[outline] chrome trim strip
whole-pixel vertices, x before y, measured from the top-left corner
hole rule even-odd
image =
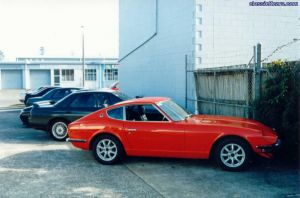
[[[68,138],[67,137],[66,142],[86,142],[86,140],[80,139],[74,139]]]

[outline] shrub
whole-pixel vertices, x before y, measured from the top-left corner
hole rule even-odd
[[[282,141],[282,145],[281,149],[278,153],[278,158],[297,163],[299,162],[299,124],[299,118],[300,108],[299,104],[300,86],[300,62],[288,62],[276,61],[266,66],[268,73],[266,79],[263,83],[261,97],[259,101],[256,101],[256,111],[257,119],[269,126],[276,129]]]

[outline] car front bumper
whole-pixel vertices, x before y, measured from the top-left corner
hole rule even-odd
[[[19,117],[23,124],[28,125],[29,123],[29,117],[30,113],[29,112],[27,113],[21,112],[19,116]]]
[[[277,139],[276,143],[272,144],[273,145],[261,146],[256,146],[256,148],[261,150],[261,152],[266,153],[270,153],[275,152],[273,151],[280,147],[281,143],[281,140],[279,139]]]

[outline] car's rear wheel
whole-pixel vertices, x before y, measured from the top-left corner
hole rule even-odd
[[[249,145],[245,141],[238,138],[226,138],[228,139],[221,140],[217,145],[215,149],[215,159],[217,163],[222,169],[232,171],[239,171],[247,167],[249,163],[251,155],[251,149]]]
[[[58,141],[62,141],[66,140],[66,139],[68,135],[68,129],[67,122],[63,120],[55,120],[51,122],[49,129],[49,131],[51,135],[54,139]]]
[[[123,156],[124,152],[123,147],[121,143],[118,139],[113,136],[109,135],[104,135],[100,136],[94,140],[92,147],[93,154],[96,160],[101,163],[105,165],[109,165],[114,164],[120,161]]]

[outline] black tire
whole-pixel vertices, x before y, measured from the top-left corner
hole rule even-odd
[[[118,139],[111,135],[101,135],[94,140],[92,146],[92,151],[95,159],[102,164],[106,165],[110,165],[118,163],[124,156],[124,151],[123,147],[121,143]]]
[[[57,119],[52,121],[51,121],[48,128],[48,131],[54,140],[59,141],[65,141],[68,136],[68,124],[65,120]]]
[[[243,170],[248,167],[249,163],[251,160],[252,151],[250,146],[249,145],[246,141],[239,138],[230,137],[222,140],[218,142],[214,150],[214,158],[218,166],[219,166],[223,169],[229,171],[239,171]]]

